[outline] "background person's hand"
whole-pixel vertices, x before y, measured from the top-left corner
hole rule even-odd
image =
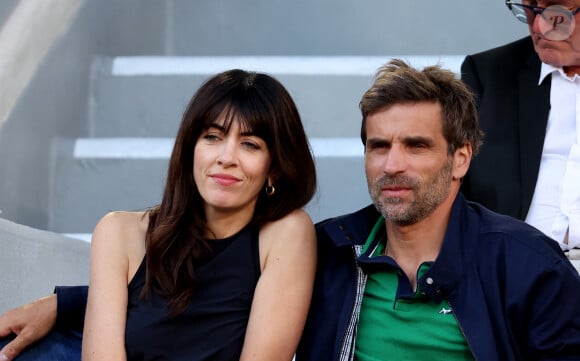
[[[36,300],[32,302],[10,310],[0,316],[0,338],[9,336],[11,334],[17,335],[13,340],[0,350],[0,361],[12,360],[21,353],[24,349],[45,336],[53,329],[56,323],[57,309],[57,296],[54,294]]]

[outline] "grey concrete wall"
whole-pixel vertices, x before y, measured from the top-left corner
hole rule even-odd
[[[91,62],[95,55],[134,55],[163,53],[165,41],[166,2],[157,0],[84,0],[68,32],[56,41],[18,102],[12,113],[0,130],[0,213],[1,217],[42,229],[47,229],[47,211],[50,198],[51,144],[56,137],[78,137],[87,135],[87,111],[90,100],[89,91]]]
[[[466,54],[502,44],[525,35],[526,27],[514,19],[501,0],[491,2],[444,0],[433,2],[421,0],[390,1],[380,0],[293,0],[84,0],[68,33],[56,41],[7,121],[0,129],[0,216],[41,229],[47,229],[48,221],[47,212],[50,204],[52,144],[59,137],[73,138],[87,136],[90,102],[90,69],[94,56],[145,55],[417,55],[425,54],[440,55]],[[2,0],[2,9],[8,9],[16,0]]]
[[[414,0],[395,1],[381,0],[292,0],[173,0],[173,19],[171,32],[174,43],[167,47],[175,54],[202,55],[207,54],[224,55],[376,55],[466,54],[501,44],[525,35],[527,30],[525,25],[515,20],[502,0],[483,1],[479,0],[442,0],[436,1]]]

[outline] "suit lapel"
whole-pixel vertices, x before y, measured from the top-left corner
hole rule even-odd
[[[519,78],[519,119],[520,141],[520,165],[522,188],[521,208],[522,212],[522,219],[525,219],[530,206],[538,175],[550,106],[550,94],[551,76],[546,78],[541,85],[537,86],[541,67],[541,63],[536,53],[532,51],[532,54],[527,62],[520,71]]]

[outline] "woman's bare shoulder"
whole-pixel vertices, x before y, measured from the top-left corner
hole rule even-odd
[[[315,249],[316,237],[313,223],[308,213],[301,209],[297,209],[279,220],[266,224],[260,231],[260,253],[264,265],[269,255],[273,254],[280,255],[290,255],[296,253],[311,253]]]
[[[302,209],[296,209],[280,219],[269,223],[265,225],[262,229],[263,232],[276,232],[282,230],[290,232],[298,231],[298,232],[304,229],[310,229],[314,227],[313,223],[308,213]]]
[[[129,232],[139,232],[147,228],[149,218],[146,212],[140,211],[113,211],[106,214],[100,219],[95,228],[95,231],[100,231]]]
[[[114,242],[130,242],[143,242],[145,238],[145,234],[147,229],[149,217],[147,212],[137,211],[116,211],[108,213],[101,218],[97,224],[93,232],[93,241]]]

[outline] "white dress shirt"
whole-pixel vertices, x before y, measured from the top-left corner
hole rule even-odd
[[[572,77],[567,76],[561,68],[557,68],[543,63],[539,83],[547,76],[552,75],[550,97],[551,105],[537,183],[529,211],[526,218],[526,222],[532,225],[559,242],[563,249],[580,247],[580,87],[580,76],[576,75]],[[568,232],[568,244],[563,243]]]

